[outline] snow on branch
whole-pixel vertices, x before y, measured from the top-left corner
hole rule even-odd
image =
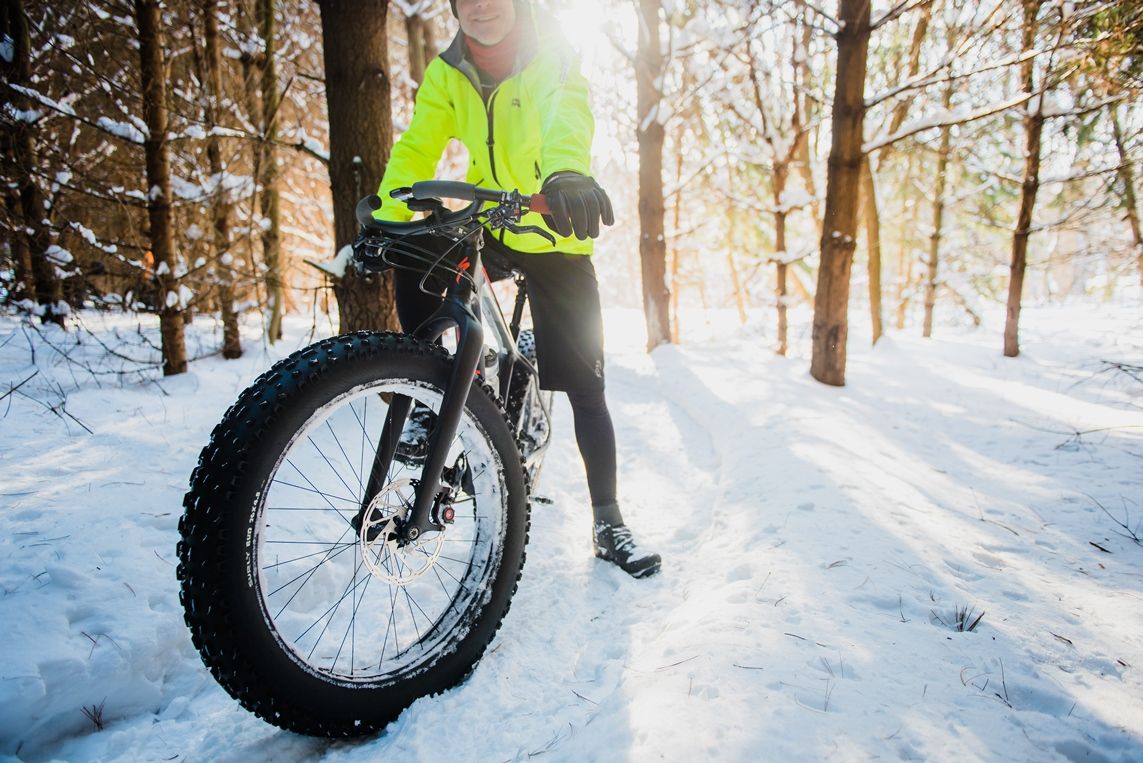
[[[76,113],[72,107],[68,105],[54,100],[34,89],[8,82],[8,87],[13,90],[33,99],[42,105],[52,110],[65,115],[75,117]]]
[[[106,132],[129,142],[140,145],[144,144],[149,133],[143,124],[138,125],[127,122],[121,122],[113,120],[106,116],[101,116],[96,121],[95,125]]]
[[[1028,102],[1032,96],[1024,92],[1003,102],[986,105],[974,110],[968,111],[960,108],[937,113],[924,118],[904,124],[893,134],[872,139],[863,144],[862,149],[863,153],[870,153],[918,133],[931,129],[971,122],[1009,110]]]

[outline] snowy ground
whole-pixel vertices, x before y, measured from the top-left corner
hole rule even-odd
[[[852,339],[847,388],[828,388],[810,380],[806,357],[776,358],[768,351],[770,315],[726,338],[691,322],[685,344],[643,354],[637,312],[609,312],[609,396],[619,436],[621,492],[631,526],[665,558],[662,575],[638,582],[591,558],[586,490],[563,400],[557,410],[559,432],[540,487],[555,503],[535,507],[527,566],[511,610],[491,649],[468,682],[442,696],[419,701],[377,739],[333,744],[280,732],[249,715],[220,690],[201,665],[182,622],[173,565],[181,493],[209,430],[241,388],[278,356],[305,342],[306,325],[295,324],[289,341],[270,351],[257,345],[237,363],[208,357],[174,380],[94,377],[59,359],[61,350],[86,363],[102,353],[90,334],[48,334],[57,351],[10,319],[0,319],[0,394],[40,371],[0,405],[0,753],[24,760],[517,760],[539,755],[552,760],[1143,760],[1143,549],[1117,521],[1143,534],[1143,385],[1103,361],[1143,366],[1143,310],[1131,306],[1026,309],[1021,358],[1003,359],[997,325],[973,332],[940,329],[934,341],[896,333],[873,350]],[[86,316],[107,345],[139,345],[131,320],[108,325]],[[984,613],[974,632],[955,631],[956,609]],[[802,315],[793,342],[804,353],[807,327]],[[197,327],[192,348],[217,340]],[[84,714],[102,706],[101,732]],[[108,373],[125,367],[119,359],[101,365]]]

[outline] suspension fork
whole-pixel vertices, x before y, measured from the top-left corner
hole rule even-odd
[[[457,328],[459,334],[450,377],[429,441],[427,454],[416,489],[413,509],[403,526],[403,533],[408,540],[414,540],[426,530],[438,529],[430,519],[430,510],[440,493],[441,479],[451,442],[456,434],[478,364],[483,353],[483,328],[479,317],[471,308],[473,289],[469,275],[480,273],[481,263],[482,235],[478,235],[471,243],[465,243],[461,260],[462,274],[450,285],[440,308],[413,333],[416,338],[432,345],[450,328]],[[366,511],[374,498],[382,489],[413,401],[406,395],[395,395],[392,399],[375,455],[361,505],[354,526],[360,528]]]

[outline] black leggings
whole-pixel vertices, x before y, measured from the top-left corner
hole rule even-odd
[[[572,409],[577,442],[585,467],[592,506],[614,505],[617,501],[617,467],[616,442],[613,425],[602,388],[587,392],[567,392]]]
[[[547,254],[518,254],[504,248],[489,237],[485,258],[501,256],[524,271],[528,279],[528,293],[536,336],[541,388],[567,391],[573,412],[576,439],[584,462],[592,505],[614,507],[617,501],[617,461],[614,428],[604,395],[602,323],[596,277],[590,258],[579,255]],[[430,277],[425,284],[428,293],[420,288],[423,274],[398,268],[395,272],[395,286],[398,317],[404,331],[414,331],[439,305],[447,282],[437,277]]]

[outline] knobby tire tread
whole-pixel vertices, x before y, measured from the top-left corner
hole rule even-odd
[[[530,506],[527,477],[516,449],[517,477],[523,490],[522,511],[523,534],[516,562],[502,548],[501,569],[488,583],[494,600],[497,584],[511,583],[503,607],[476,643],[463,642],[468,653],[453,659],[444,654],[425,671],[468,663],[460,673],[436,678],[431,691],[409,686],[421,678],[415,675],[392,687],[339,690],[343,692],[377,692],[375,712],[364,718],[330,718],[285,695],[288,691],[274,690],[249,658],[243,646],[248,635],[238,623],[250,614],[233,611],[230,600],[218,593],[241,582],[227,579],[225,553],[233,511],[250,512],[247,504],[234,505],[253,460],[266,456],[253,451],[289,419],[290,404],[325,377],[352,363],[367,360],[384,370],[387,360],[397,363],[416,359],[434,366],[447,380],[451,358],[444,349],[401,334],[363,331],[323,340],[276,363],[243,392],[215,428],[207,445],[203,448],[183,502],[184,514],[179,521],[178,576],[185,621],[195,646],[215,680],[245,708],[271,724],[304,734],[326,737],[349,737],[374,733],[392,721],[417,698],[435,695],[462,682],[471,673],[503,623],[521,576],[530,532]],[[473,405],[475,396],[485,396],[498,412],[506,437],[512,438],[504,410],[491,388],[475,380],[467,408],[481,420]],[[510,495],[505,533],[511,534],[515,517]],[[510,469],[509,453],[502,453],[505,469]],[[516,565],[505,579],[505,565]],[[507,476],[506,490],[511,488],[512,475]]]

